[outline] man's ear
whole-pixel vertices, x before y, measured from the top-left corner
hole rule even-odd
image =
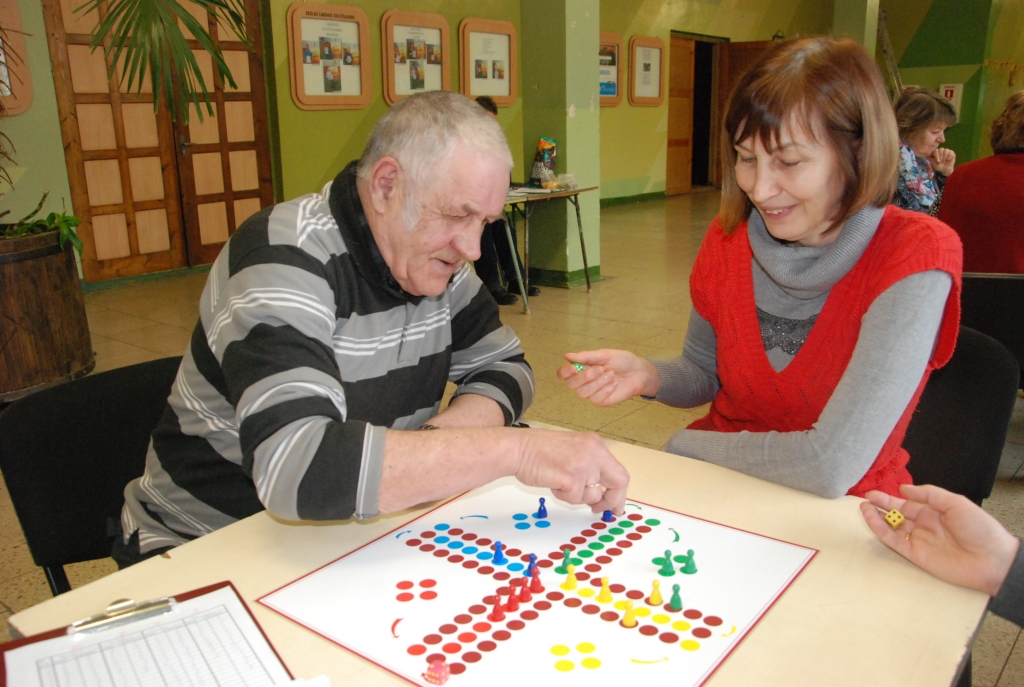
[[[370,178],[370,198],[376,214],[384,214],[397,191],[398,185],[398,178],[402,172],[401,167],[397,160],[392,157],[383,157],[374,165]]]

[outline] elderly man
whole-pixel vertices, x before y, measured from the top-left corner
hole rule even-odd
[[[622,512],[628,475],[595,435],[507,428],[533,400],[533,376],[513,331],[500,323],[496,304],[466,262],[478,258],[482,227],[502,214],[512,161],[504,135],[495,120],[470,99],[446,92],[432,92],[403,99],[377,124],[360,161],[351,164],[320,192],[261,210],[238,228],[212,267],[200,304],[200,317],[161,421],[153,435],[144,476],[128,485],[114,557],[123,567],[265,509],[288,520],[366,518],[449,496],[512,474],[527,485],[551,488],[556,498]],[[448,380],[459,387],[447,409],[437,413]]]

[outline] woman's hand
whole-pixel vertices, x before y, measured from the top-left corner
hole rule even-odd
[[[929,159],[935,171],[939,172],[945,176],[949,176],[953,171],[955,165],[956,157],[955,151],[945,148],[936,148],[929,157]]]
[[[565,358],[571,363],[560,367],[556,374],[581,398],[588,399],[597,406],[611,406],[638,395],[654,397],[660,388],[660,381],[653,365],[648,361],[628,351],[608,349],[575,353],[566,353]],[[572,363],[580,363],[586,366],[580,373]]]

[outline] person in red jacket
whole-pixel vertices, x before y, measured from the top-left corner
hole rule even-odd
[[[557,375],[581,396],[602,407],[640,395],[680,408],[711,404],[708,414],[673,435],[664,449],[827,497],[878,490],[897,496],[899,484],[911,483],[902,438],[930,372],[946,363],[954,350],[959,323],[961,245],[954,232],[934,218],[887,205],[895,189],[899,137],[880,74],[870,56],[854,41],[811,38],[777,44],[740,80],[727,105],[722,143],[724,177],[720,213],[705,236],[690,277],[692,308],[682,356],[668,361],[647,360],[627,351],[605,350],[568,353]]]
[[[992,124],[991,143],[995,155],[961,165],[948,179],[938,217],[958,233],[963,243],[965,272],[1024,273],[1024,90],[1009,97],[1004,110]]]

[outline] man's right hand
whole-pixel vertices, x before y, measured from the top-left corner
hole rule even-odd
[[[526,485],[550,488],[556,498],[573,504],[586,503],[596,513],[611,510],[618,515],[623,514],[629,474],[610,452],[597,434],[533,429],[521,433],[518,468],[515,473],[516,478]]]

